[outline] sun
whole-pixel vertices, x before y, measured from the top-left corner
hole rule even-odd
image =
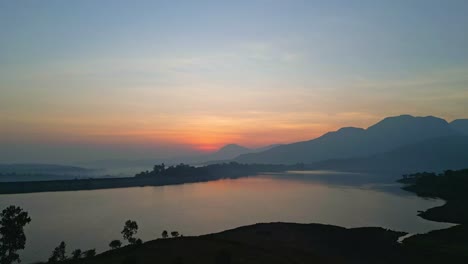
[[[214,152],[220,148],[221,147],[217,145],[203,144],[201,145],[195,145],[194,148],[199,151],[204,152],[208,152],[206,153],[213,152]]]

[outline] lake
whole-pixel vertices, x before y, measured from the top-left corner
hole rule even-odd
[[[431,222],[417,216],[417,211],[441,205],[444,201],[433,199],[424,199],[402,190],[399,184],[377,182],[374,175],[358,175],[330,172],[293,172],[281,174],[268,174],[237,179],[158,187],[148,187],[67,192],[0,195],[0,209],[10,205],[17,205],[29,212],[32,221],[26,228],[27,242],[26,249],[20,253],[24,263],[47,259],[56,245],[63,241],[67,242],[67,253],[77,248],[84,250],[94,248],[100,252],[107,249],[110,241],[114,239],[121,239],[121,231],[126,220],[131,219],[137,221],[140,228],[137,236],[145,241],[158,238],[163,230],[178,231],[184,235],[197,235],[217,232],[236,227],[262,222],[287,222],[332,224],[347,227],[377,226],[412,233],[420,233],[451,226],[450,224]]]

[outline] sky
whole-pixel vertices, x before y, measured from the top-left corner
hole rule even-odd
[[[0,0],[0,162],[51,162],[55,163],[105,159],[134,159],[178,156],[212,151],[228,143],[236,143],[249,147],[308,140],[344,126],[367,127],[387,116],[406,114],[421,116],[433,115],[449,120],[468,117],[468,0],[402,0],[284,1],[268,0],[252,1],[97,1],[91,0],[69,1],[22,1]]]

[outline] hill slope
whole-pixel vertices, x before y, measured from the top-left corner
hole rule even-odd
[[[301,162],[304,163],[311,163],[331,159],[341,159],[348,158],[363,157],[387,151],[409,144],[415,143],[427,139],[458,134],[445,120],[431,116],[425,117],[415,117],[407,115],[393,117],[389,117],[366,129],[350,127],[327,133],[320,137],[309,141],[299,142],[280,146],[258,153],[252,153],[241,155],[234,160],[241,163],[279,163],[288,164]]]
[[[468,119],[458,119],[451,122],[450,125],[452,128],[453,129],[461,133],[468,135]]]
[[[429,139],[416,143],[403,146],[387,152],[373,155],[368,157],[347,159],[331,160],[314,163],[311,167],[315,169],[329,169],[349,171],[375,171],[380,172],[382,171],[400,173],[410,173],[420,171],[440,171],[448,169],[459,169],[468,167],[468,136],[460,135]]]
[[[405,233],[391,231],[374,227],[348,229],[336,226],[315,224],[272,223],[268,224],[258,224],[239,228],[215,234],[196,237],[184,237],[169,239],[157,239],[135,247],[126,247],[116,250],[106,252],[93,258],[66,262],[70,263],[87,263],[91,264],[120,263],[212,263],[216,264],[243,263],[341,263],[397,263],[402,260],[399,253],[400,246],[397,242],[397,238]]]
[[[222,160],[231,159],[243,154],[252,152],[254,150],[235,144],[229,144],[224,146],[217,151],[211,154],[201,157],[204,161],[211,160]]]

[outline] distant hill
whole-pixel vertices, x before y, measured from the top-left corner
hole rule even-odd
[[[400,147],[388,152],[373,155],[368,157],[360,158],[343,159],[322,161],[311,165],[312,169],[328,169],[348,171],[393,172],[398,176],[402,173],[412,173],[420,171],[433,171],[440,172],[449,169],[460,169],[468,167],[468,136],[449,136],[430,139]]]
[[[214,159],[219,160],[231,159],[243,154],[252,152],[252,150],[246,147],[241,146],[236,144],[229,144],[224,146],[217,151],[211,154],[205,155],[207,156],[201,157],[205,160],[210,160]]]
[[[164,160],[168,164],[177,164],[181,163],[194,164],[199,164],[197,165],[206,164],[217,163],[226,161],[231,160],[241,155],[249,153],[255,153],[267,150],[280,145],[271,145],[259,148],[249,148],[236,144],[227,144],[215,152],[208,154],[192,156],[182,157],[177,157]]]
[[[453,129],[461,133],[468,135],[468,119],[458,119],[451,122],[450,125],[452,128]]]
[[[207,156],[202,156],[200,157],[204,162],[223,161],[232,159],[244,154],[251,153],[256,153],[268,150],[275,147],[280,146],[280,144],[269,145],[264,147],[258,148],[249,148],[245,147],[235,144],[228,144],[221,148],[217,151],[211,154],[205,155]]]
[[[0,182],[21,181],[32,181],[55,180],[67,179],[84,178],[93,177],[98,176],[99,172],[100,171],[80,167],[63,165],[49,164],[0,164]]]
[[[251,152],[256,153],[264,151],[271,149],[275,147],[281,146],[283,144],[273,144],[271,145],[270,145],[254,149],[252,149],[253,151]]]
[[[14,173],[21,174],[36,173],[59,174],[63,175],[66,174],[86,174],[94,171],[89,169],[80,167],[63,165],[49,164],[25,164],[19,163],[17,164],[0,164],[0,173]]]
[[[451,136],[459,134],[448,122],[440,118],[431,116],[425,117],[416,117],[408,115],[400,115],[402,116],[389,117],[366,129],[350,127],[342,128],[337,131],[327,133],[320,137],[312,140],[278,146],[265,151],[240,155],[234,160],[241,163],[257,163],[288,164],[296,163],[300,162],[305,163],[311,163],[333,159],[343,159],[369,156],[374,154],[386,152],[406,145],[416,143],[428,139],[446,136]]]
[[[98,168],[107,174],[122,176],[132,176],[143,170],[150,170],[156,164],[164,163],[167,165],[176,165],[182,163],[194,165],[203,165],[219,163],[231,160],[239,155],[247,153],[254,153],[267,150],[280,145],[278,144],[271,145],[259,148],[249,148],[235,144],[229,144],[222,147],[215,152],[208,154],[204,154],[166,158],[151,158],[130,160],[126,159],[117,159],[101,160],[82,163],[81,165],[89,167]]]

